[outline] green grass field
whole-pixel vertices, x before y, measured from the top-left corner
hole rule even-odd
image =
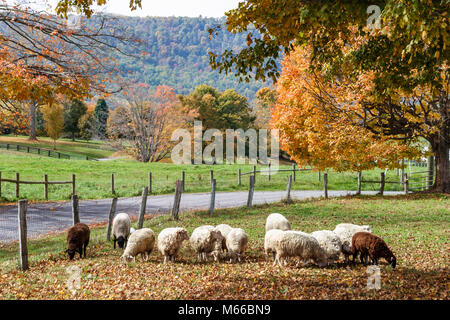
[[[217,210],[212,217],[205,212],[182,213],[178,222],[169,220],[169,216],[159,216],[145,221],[144,227],[152,228],[157,234],[166,227],[183,226],[190,232],[199,225],[225,223],[245,229],[249,236],[249,247],[242,263],[197,263],[195,254],[186,241],[183,245],[180,256],[175,264],[163,265],[161,255],[155,251],[148,262],[141,261],[125,264],[120,262],[121,249],[112,250],[112,244],[105,241],[106,226],[92,227],[91,240],[87,253],[87,258],[70,262],[65,254],[65,234],[55,235],[36,240],[30,240],[28,244],[31,266],[30,271],[24,272],[17,270],[17,243],[0,247],[0,298],[9,299],[189,299],[448,299],[449,259],[450,203],[448,196],[440,195],[411,195],[390,197],[367,196],[297,202],[289,206],[278,204],[255,207],[251,209],[243,208]],[[280,212],[289,219],[294,229],[309,232],[325,229],[333,229],[336,224],[344,222],[370,225],[375,233],[383,238],[397,257],[397,268],[393,269],[381,260],[381,290],[367,290],[366,283],[368,276],[366,267],[359,264],[346,266],[341,259],[336,265],[321,269],[315,266],[297,267],[294,260],[286,267],[282,268],[264,260],[264,226],[267,215],[272,212]],[[66,284],[69,274],[65,268],[75,265],[81,268],[81,289],[72,295]]]
[[[20,179],[26,181],[43,181],[44,174],[48,174],[50,181],[71,181],[72,174],[76,174],[76,191],[81,199],[97,199],[113,197],[111,186],[111,173],[115,174],[115,188],[116,196],[121,197],[137,196],[141,194],[143,186],[148,185],[148,173],[152,171],[152,194],[166,194],[174,192],[176,180],[181,179],[182,171],[185,170],[185,192],[210,192],[210,170],[214,170],[214,177],[217,182],[217,191],[228,191],[247,190],[249,183],[249,175],[242,176],[242,184],[238,186],[238,168],[242,173],[253,171],[253,165],[177,165],[170,163],[142,163],[129,159],[119,159],[103,161],[69,160],[52,158],[19,152],[0,149],[0,171],[4,179],[15,179],[16,172],[20,172]],[[92,142],[61,140],[58,144],[58,150],[67,153],[99,158],[110,157],[114,152],[107,149],[107,145],[98,141]],[[330,171],[328,175],[328,186],[330,190],[357,190],[357,172],[351,172],[339,173]],[[256,190],[285,190],[287,185],[288,177],[293,172],[278,172],[269,179],[267,175],[256,174]],[[296,179],[292,186],[292,190],[318,190],[323,189],[323,179],[319,180],[318,172],[306,171],[308,172],[296,172]],[[25,198],[31,201],[41,201],[45,199],[43,185],[20,185],[20,198]],[[71,185],[49,185],[49,200],[69,200],[72,192]],[[1,190],[0,203],[13,202],[18,200],[15,195],[15,184],[3,182]],[[387,181],[396,182],[386,184],[385,190],[401,191],[403,187],[399,182],[396,170],[389,170],[386,175]],[[24,145],[36,145],[23,137],[0,136],[0,142],[6,142]],[[363,172],[363,180],[379,181],[381,170],[376,169],[369,171]],[[379,183],[364,183],[361,189],[373,191],[379,190]],[[48,138],[40,138],[37,144],[42,147],[51,148],[53,142]],[[411,167],[412,171],[426,171],[421,167]],[[291,165],[282,165],[279,169],[292,169]],[[257,170],[264,168],[258,165]],[[423,186],[419,183],[413,186]]]
[[[74,142],[69,139],[59,139],[56,143],[56,151],[71,155],[94,158],[109,158],[115,151],[108,149],[104,143],[100,141],[89,141],[77,140]],[[27,146],[46,149],[53,150],[53,140],[47,137],[39,137],[37,141],[31,141],[25,136],[20,136],[0,135],[0,143],[7,143],[16,144],[22,146]],[[4,149],[0,149],[0,153],[4,151]]]
[[[174,192],[175,181],[181,178],[181,171],[185,170],[185,192],[210,192],[210,170],[214,171],[218,191],[248,190],[249,176],[242,176],[242,185],[238,186],[238,167],[244,172],[252,171],[252,165],[177,165],[169,163],[142,163],[131,160],[92,161],[80,160],[64,160],[32,155],[23,155],[16,152],[7,152],[2,150],[0,156],[0,170],[4,179],[15,179],[15,173],[19,171],[21,180],[30,181],[43,181],[44,174],[48,174],[50,181],[70,181],[73,173],[76,174],[76,185],[77,193],[81,199],[96,199],[112,197],[111,184],[111,173],[115,174],[115,187],[116,195],[120,197],[139,196],[142,191],[142,187],[148,185],[148,172],[152,171],[152,188],[153,194],[165,194]],[[293,172],[280,172],[271,176],[270,182],[267,175],[256,174],[256,190],[286,190],[288,174]],[[330,190],[357,190],[357,174],[329,172],[328,181]],[[323,188],[323,179],[319,180],[318,172],[296,172],[296,179],[291,188],[295,190],[319,190]],[[20,197],[35,201],[44,200],[44,185],[20,185]],[[66,200],[70,198],[72,190],[70,185],[50,185],[49,190],[49,200]],[[4,182],[2,186],[2,193],[0,201],[12,202],[17,200],[15,196],[15,184]],[[380,170],[373,170],[363,173],[363,179],[370,180],[380,180]],[[387,181],[400,181],[395,170],[387,172]],[[386,190],[402,190],[402,184],[386,184]],[[378,190],[380,184],[363,184],[363,190]],[[293,168],[290,166],[281,166],[281,168]]]

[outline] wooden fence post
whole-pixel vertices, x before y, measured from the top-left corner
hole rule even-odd
[[[72,209],[73,223],[74,225],[80,222],[79,213],[79,205],[78,196],[75,194],[73,194],[72,197]]]
[[[111,173],[111,192],[114,196],[115,192],[115,180],[114,173]]]
[[[271,178],[271,163],[269,160],[268,169],[268,179],[270,182]]]
[[[18,199],[20,195],[20,180],[19,176],[20,177],[19,173],[16,173],[16,198]]]
[[[108,220],[107,235],[107,241],[111,241],[110,240],[112,225],[116,210],[117,202],[118,199],[116,197],[112,199],[112,203],[111,206]]]
[[[212,179],[211,184],[211,189],[210,206],[209,213],[211,216],[214,212],[215,202],[216,182],[216,179]]]
[[[152,194],[152,173],[153,172],[149,171],[148,178],[148,186],[149,194]]]
[[[178,216],[181,199],[182,190],[183,184],[182,186],[182,181],[178,180],[177,179],[176,184],[175,193],[173,206],[172,211],[172,216],[174,220],[178,220]]]
[[[295,166],[297,165],[293,164],[292,166],[293,176],[293,180],[295,183],[296,179],[296,170]]]
[[[27,225],[26,221],[27,207],[27,200],[19,200],[18,205],[18,239],[19,237],[20,264],[21,270],[26,271],[29,267],[28,261],[27,238]]]
[[[74,174],[72,174],[72,194],[76,194],[76,175]]]
[[[321,179],[321,173],[319,170],[318,176],[318,180],[320,183]]]
[[[383,195],[384,194],[385,184],[385,172],[381,172],[380,175],[381,180],[380,181],[380,195]]]
[[[252,206],[253,199],[254,189],[255,180],[253,175],[250,175],[249,178],[249,189],[247,205],[248,208],[251,208]]]
[[[212,170],[210,170],[210,182],[212,185],[212,181],[214,180],[214,171]]]
[[[186,171],[182,170],[182,180],[181,178],[182,184],[182,191],[185,191],[185,172]]]
[[[435,157],[432,156],[428,157],[428,167],[427,184],[427,188],[428,190],[432,188],[434,180],[434,158]]]
[[[255,184],[256,180],[256,165],[254,165],[253,168],[253,174],[254,178],[253,181]]]
[[[48,199],[48,175],[46,174],[44,174],[44,196],[47,201]]]
[[[286,199],[287,204],[290,204],[291,200],[291,196],[290,196],[292,180],[292,176],[291,174],[288,178],[287,190],[287,194]]]
[[[144,187],[142,193],[142,197],[141,201],[139,217],[138,224],[138,229],[141,229],[143,226],[144,218],[146,210],[147,199],[148,191],[148,187]]]
[[[325,199],[328,199],[328,177],[327,173],[324,173],[323,177],[324,185],[324,195]]]
[[[409,193],[409,185],[408,174],[406,173],[404,173],[404,191],[406,195]]]
[[[361,194],[362,180],[362,171],[358,171],[358,175],[357,188],[357,193],[355,194],[359,195]]]
[[[1,198],[2,188],[1,184],[2,180],[2,174],[0,171],[0,196]]]
[[[240,187],[241,183],[241,170],[239,167],[238,172],[238,184]]]

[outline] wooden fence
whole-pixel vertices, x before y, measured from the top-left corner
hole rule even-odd
[[[20,180],[20,174],[16,173],[16,179],[10,179],[2,178],[2,172],[0,172],[0,198],[2,194],[2,182],[7,182],[15,184],[15,194],[16,198],[20,198],[20,184],[44,184],[44,198],[48,201],[48,189],[49,185],[64,184],[72,184],[72,194],[76,194],[76,175],[72,173],[72,180],[68,181],[49,181],[47,173],[46,175],[45,173],[43,181],[28,181]]]
[[[86,160],[98,160],[92,157],[77,155],[73,155],[67,154],[52,150],[35,147],[19,145],[15,144],[4,143],[0,143],[0,148],[3,148],[7,150],[18,151],[22,152],[33,153],[39,155],[50,157],[61,159]]]

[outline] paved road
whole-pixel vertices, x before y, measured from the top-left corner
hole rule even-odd
[[[28,205],[27,220],[28,236],[31,238],[66,229],[72,225],[71,202],[59,202],[57,203],[44,203]],[[91,224],[107,221],[111,203],[111,199],[103,199],[101,200],[92,200],[80,201],[80,220],[84,223]],[[0,242],[8,242],[17,240],[17,206],[5,206],[0,208]],[[228,208],[245,206],[247,202],[248,192],[222,192],[216,193],[216,208]],[[209,208],[210,197],[209,193],[182,194],[180,211],[196,210]],[[146,214],[169,213],[173,203],[174,195],[160,195],[158,196],[148,196]],[[253,204],[261,204],[277,202],[286,197],[286,191],[255,191],[254,195]],[[132,216],[138,216],[141,197],[118,199],[117,212],[125,212]],[[290,191],[293,199],[319,198],[323,195],[323,191]],[[344,196],[355,192],[343,191],[329,191],[329,197]],[[399,194],[399,192],[385,192],[385,194]],[[374,194],[377,192],[363,192],[363,194]]]

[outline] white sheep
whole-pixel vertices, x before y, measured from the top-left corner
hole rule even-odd
[[[227,251],[226,240],[226,238],[228,234],[233,228],[227,224],[220,224],[216,226],[215,229],[216,230],[220,231],[222,235],[224,238],[223,243],[222,241],[222,246],[221,250],[223,251]]]
[[[241,263],[241,256],[245,251],[247,247],[248,243],[248,236],[243,229],[239,228],[234,228],[227,234],[226,241],[226,246],[228,250],[230,257],[230,262],[236,262],[237,259]]]
[[[264,242],[264,246],[266,258],[266,260],[269,259],[271,253],[272,254],[274,259],[275,261],[276,250],[275,245],[276,247],[276,241],[278,241],[282,236],[283,231],[278,229],[273,229],[266,232]]]
[[[328,230],[322,230],[316,231],[310,234],[318,241],[320,246],[325,250],[328,259],[328,263],[333,263],[338,260],[342,251],[342,244],[340,238],[337,234],[332,231]]]
[[[150,255],[153,250],[155,242],[155,233],[149,228],[144,228],[136,230],[129,238],[128,242],[121,259],[128,262],[132,260],[136,261],[136,257],[139,253],[143,261],[147,261]]]
[[[114,247],[115,250],[116,246],[116,242],[118,243],[119,247],[120,248],[124,248],[124,246],[127,241],[130,234],[131,219],[127,213],[119,213],[113,219],[112,228]]]
[[[273,229],[277,229],[285,231],[286,230],[291,230],[291,226],[288,220],[282,215],[278,213],[272,213],[267,217],[266,222],[265,228],[266,232]]]
[[[298,257],[303,260],[304,260],[305,264],[312,260],[321,267],[327,266],[327,256],[324,250],[320,246],[317,240],[312,236],[306,233],[298,231],[284,231],[280,234],[280,238],[274,240],[274,248],[276,253],[274,265],[278,262],[280,266],[284,259],[288,257]]]
[[[158,236],[157,246],[159,251],[164,257],[164,265],[168,261],[175,262],[175,259],[184,240],[189,240],[189,236],[185,228],[177,227],[175,228],[167,228],[161,231]]]
[[[372,230],[369,225],[358,225],[347,223],[342,223],[337,225],[333,231],[335,233],[339,236],[342,244],[342,253],[344,254],[346,263],[350,262],[349,261],[349,255],[352,254],[352,250],[351,246],[352,240],[353,235],[358,232],[368,232],[372,233]]]
[[[191,245],[193,249],[197,252],[199,261],[206,261],[209,254],[213,255],[215,261],[217,261],[219,252],[217,250],[222,246],[223,237],[220,231],[214,230],[215,228],[211,226],[200,226],[193,231],[191,236],[189,240]]]

